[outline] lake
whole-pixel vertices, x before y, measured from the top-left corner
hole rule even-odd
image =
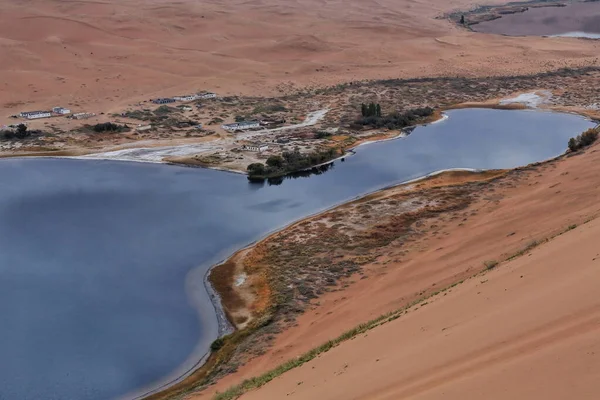
[[[572,3],[562,7],[530,7],[526,12],[504,15],[498,19],[479,23],[471,26],[474,31],[514,36],[554,36],[579,37],[595,39],[600,38],[600,2],[586,2],[584,3]]]
[[[577,115],[530,111],[466,109],[450,111],[448,120],[417,128],[406,138],[364,145],[343,162],[337,161],[327,172],[306,178],[284,180],[281,185],[251,185],[245,176],[212,170],[152,164],[91,160],[51,159],[0,159],[0,399],[28,399],[95,400],[134,396],[182,373],[196,363],[219,333],[215,311],[202,282],[207,269],[237,249],[293,221],[374,190],[449,168],[493,169],[515,167],[553,157],[565,151],[568,139],[595,125]]]

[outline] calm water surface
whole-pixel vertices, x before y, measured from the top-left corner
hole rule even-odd
[[[565,150],[567,139],[594,125],[579,116],[526,111],[472,110],[451,110],[449,120],[416,129],[408,138],[366,145],[322,175],[284,181],[276,186],[249,184],[244,176],[217,171],[150,164],[58,159],[10,159],[0,161],[0,399],[94,399],[111,399],[160,383],[166,376],[195,362],[217,335],[216,315],[202,284],[202,275],[210,266],[238,248],[283,225],[330,206],[380,188],[448,168],[510,168],[553,157]]]
[[[514,36],[552,36],[581,37],[595,39],[600,38],[600,3],[596,2],[572,3],[564,7],[552,7],[530,8],[526,12],[505,15],[498,19],[473,25],[471,29],[480,32],[499,34]]]

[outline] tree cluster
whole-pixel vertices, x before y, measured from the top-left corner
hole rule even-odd
[[[250,164],[247,168],[248,174],[250,179],[261,179],[278,176],[282,176],[293,172],[303,170],[332,160],[342,154],[341,149],[330,148],[325,150],[321,150],[305,154],[301,153],[297,150],[290,152],[284,152],[280,155],[270,156],[266,161],[266,165],[262,163],[256,163]]]
[[[569,149],[573,152],[590,145],[596,141],[598,137],[598,132],[595,128],[591,128],[574,138],[570,138],[568,144]]]
[[[114,123],[108,122],[104,123],[99,123],[93,126],[93,131],[97,133],[104,133],[106,132],[111,133],[115,133],[128,131],[131,129],[126,125],[119,125]]]
[[[425,107],[423,108],[418,108],[407,111],[403,113],[393,113],[388,115],[382,116],[373,115],[365,116],[355,122],[356,125],[369,126],[376,128],[401,129],[416,124],[422,119],[431,116],[434,111],[432,107]]]
[[[19,124],[16,129],[12,130],[2,130],[1,134],[3,138],[8,140],[13,139],[24,139],[27,137],[31,136],[32,132],[32,131],[28,130],[27,126],[24,124]]]
[[[361,113],[362,117],[381,117],[382,115],[380,103],[379,105],[372,102],[368,104],[361,104]]]

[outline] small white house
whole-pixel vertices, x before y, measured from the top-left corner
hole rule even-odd
[[[61,107],[54,107],[52,111],[53,113],[62,115],[66,115],[71,113],[71,111],[72,110]]]
[[[234,132],[239,130],[252,129],[260,127],[260,123],[257,121],[241,121],[243,122],[239,122],[228,124],[222,125],[222,128],[227,131]]]
[[[175,99],[171,98],[160,98],[152,100],[153,103],[158,104],[167,104],[175,102]]]
[[[93,117],[97,114],[93,113],[87,113],[84,112],[80,113],[76,113],[72,115],[72,118],[77,120],[86,119]]]
[[[250,144],[246,144],[242,146],[242,150],[245,151],[263,152],[269,149],[269,147],[267,144],[251,143]]]
[[[149,125],[144,125],[140,124],[136,127],[136,131],[142,132],[140,131],[146,131],[152,129],[152,125],[148,124]]]
[[[29,112],[22,112],[21,111],[20,116],[27,119],[32,119],[47,118],[52,116],[52,113],[49,111],[31,111]]]
[[[186,95],[178,96],[174,96],[173,99],[177,101],[191,101],[196,100],[200,98],[200,96],[196,94],[191,94],[193,95]]]
[[[206,92],[198,94],[199,98],[204,99],[208,99],[215,98],[217,97],[216,93],[209,92]]]

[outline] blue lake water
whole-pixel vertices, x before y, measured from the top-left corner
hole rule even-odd
[[[0,400],[54,399],[101,400],[131,395],[137,391],[151,388],[195,363],[218,334],[216,314],[201,281],[206,269],[239,248],[286,224],[362,194],[448,168],[494,169],[516,167],[555,156],[565,151],[567,140],[595,124],[576,115],[526,111],[472,109],[450,111],[448,120],[417,129],[407,138],[364,145],[343,162],[338,161],[325,173],[307,178],[284,180],[281,185],[250,185],[245,176],[203,169],[136,163],[59,159],[0,159]]]

